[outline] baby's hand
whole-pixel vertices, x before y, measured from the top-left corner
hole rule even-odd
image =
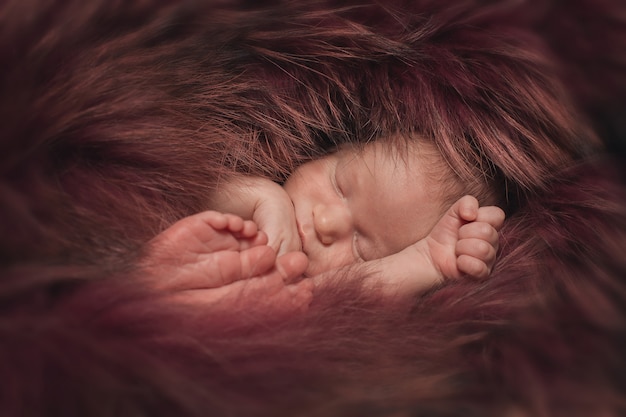
[[[427,290],[446,279],[458,279],[466,275],[481,279],[487,278],[494,264],[499,242],[498,230],[502,227],[505,215],[500,208],[493,206],[479,207],[478,201],[473,196],[464,196],[455,203],[444,215],[425,238],[397,253],[371,262],[374,272],[364,283],[379,288],[385,295],[400,296],[412,296]]]
[[[433,263],[445,278],[455,279],[465,275],[481,279],[488,277],[495,262],[499,241],[498,232],[504,222],[505,214],[499,207],[493,206],[479,207],[478,201],[473,196],[464,196],[455,203],[433,229],[426,239]]]
[[[263,231],[268,237],[268,244],[276,251],[278,256],[291,252],[302,250],[302,243],[298,232],[293,204],[287,193],[278,184],[264,179],[265,183],[259,187],[261,187],[260,197],[252,215],[252,219],[258,226],[259,230]]]
[[[239,176],[224,182],[212,200],[212,207],[218,211],[236,214],[245,219],[252,219],[257,225],[259,230],[267,234],[268,244],[276,251],[279,256],[288,252],[301,251],[301,242],[297,228],[294,209],[290,198],[283,188],[269,179],[252,176]]]
[[[499,237],[498,232],[502,226],[505,216],[504,212],[499,207],[493,206],[477,207],[477,201],[473,202],[467,201],[468,207],[462,209],[460,213],[463,220],[470,221],[459,228],[458,239],[456,245],[457,269],[464,274],[481,279],[487,278],[491,272],[496,259],[496,255],[499,245]]]
[[[268,244],[276,251],[279,256],[285,253],[302,250],[302,244],[298,232],[293,207],[290,201],[281,203],[269,200],[262,203],[254,212],[253,219],[257,224],[260,230],[266,233],[268,237]]]

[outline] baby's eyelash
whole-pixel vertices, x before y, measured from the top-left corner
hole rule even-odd
[[[354,232],[352,245],[354,257],[359,261],[365,261],[359,249],[358,240],[358,232]]]

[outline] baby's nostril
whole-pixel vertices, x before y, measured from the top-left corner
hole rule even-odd
[[[333,243],[333,239],[331,235],[321,235],[321,237],[318,233],[318,237],[321,242],[325,245],[329,245]]]

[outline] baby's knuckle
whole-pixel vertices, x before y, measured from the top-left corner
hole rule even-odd
[[[487,269],[487,268],[486,264],[482,261],[478,259],[474,259],[474,260],[472,264],[473,276],[480,277],[484,276]]]
[[[493,234],[495,230],[490,224],[486,223],[479,223],[478,226],[478,233],[481,237],[485,239],[489,239]]]
[[[480,260],[476,259],[477,258],[472,258],[472,259],[468,261],[467,269],[467,273],[472,276],[476,277],[480,275],[482,268]]]
[[[478,255],[482,258],[486,258],[490,253],[490,251],[492,247],[486,242],[481,240],[481,241],[476,242],[476,244],[475,248]]]

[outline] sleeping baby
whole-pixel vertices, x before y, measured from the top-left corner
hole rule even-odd
[[[348,145],[329,155],[299,166],[283,186],[264,178],[243,175],[227,181],[213,198],[211,210],[181,220],[157,236],[152,243],[151,265],[158,268],[171,267],[173,287],[188,288],[221,288],[241,281],[259,277],[303,286],[317,285],[341,269],[361,268],[367,271],[363,283],[378,288],[388,295],[410,295],[422,292],[447,279],[457,279],[466,276],[483,279],[488,276],[495,261],[498,244],[498,231],[504,220],[504,212],[493,204],[496,200],[488,186],[476,192],[484,205],[474,196],[466,195],[466,188],[431,143],[421,141],[399,144],[382,140],[362,145]]]

